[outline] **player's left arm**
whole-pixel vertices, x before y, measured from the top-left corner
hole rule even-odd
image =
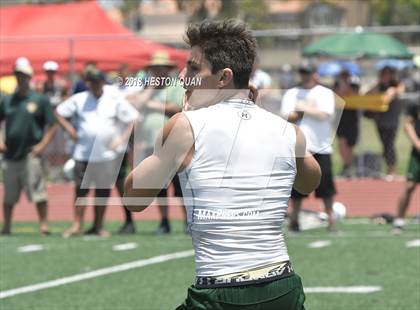
[[[183,170],[190,163],[194,150],[194,139],[192,130],[189,122],[186,116],[182,113],[178,113],[172,117],[164,127],[155,144],[154,153],[141,162],[128,176],[125,183],[125,190],[123,202],[127,209],[134,212],[138,212],[142,211],[149,206],[160,191],[163,188],[170,182],[176,173]]]

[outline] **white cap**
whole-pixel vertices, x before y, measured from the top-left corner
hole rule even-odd
[[[32,76],[33,72],[32,66],[30,64],[29,60],[25,57],[20,57],[16,60],[14,70],[16,72],[20,72],[30,76]]]
[[[56,63],[58,62],[52,61],[46,61],[43,65],[44,72],[45,71],[57,71],[59,67],[60,66]]]

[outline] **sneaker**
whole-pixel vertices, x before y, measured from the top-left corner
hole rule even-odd
[[[395,179],[395,175],[393,174],[387,174],[387,175],[383,177],[383,180],[387,182],[393,182]]]
[[[5,236],[9,236],[11,235],[11,231],[10,229],[6,230],[8,229],[2,229],[0,233],[0,235]]]
[[[345,168],[343,168],[341,172],[339,174],[340,177],[345,178],[350,178],[352,177],[352,173],[351,168],[347,167]]]
[[[102,228],[98,228],[94,226],[84,232],[84,235],[97,235],[101,237],[110,237],[110,233],[104,229]]]
[[[123,234],[121,235],[130,234],[135,234],[136,230],[135,226],[133,222],[125,222],[123,226],[119,229],[118,234]]]
[[[170,225],[168,224],[160,224],[158,228],[156,229],[155,233],[156,235],[169,234],[171,231]]]
[[[87,230],[82,234],[86,235],[98,235],[99,231],[95,226],[93,226]]]

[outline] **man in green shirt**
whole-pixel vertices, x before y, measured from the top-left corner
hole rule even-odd
[[[0,105],[0,122],[5,121],[5,143],[0,139],[0,151],[3,155],[3,175],[5,192],[4,199],[4,225],[1,233],[9,236],[11,229],[12,209],[19,199],[21,191],[25,189],[30,200],[36,203],[40,221],[40,230],[43,235],[48,234],[47,215],[47,200],[46,181],[40,155],[44,150],[53,137],[57,129],[56,121],[49,101],[47,97],[30,89],[30,82],[33,71],[28,60],[22,57],[17,60],[14,71],[17,82],[17,89],[12,95],[4,97]]]
[[[170,61],[169,56],[165,51],[158,51],[153,56],[150,62],[146,68],[150,75],[144,79],[145,88],[141,93],[138,102],[137,107],[144,116],[144,121],[140,129],[143,142],[144,152],[146,157],[153,154],[155,141],[161,129],[170,118],[177,113],[182,111],[182,106],[185,89],[179,84],[175,84],[176,78],[171,78],[170,73],[177,67],[174,63]],[[168,212],[167,189],[165,188],[160,191],[158,196],[159,200],[158,204],[161,217],[161,222],[156,232],[158,234],[165,234],[170,233],[170,227],[168,219]],[[182,197],[182,193],[177,174],[172,181],[175,197]]]

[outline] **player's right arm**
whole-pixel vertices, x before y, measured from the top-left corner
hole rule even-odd
[[[179,172],[186,168],[191,160],[194,152],[194,135],[190,124],[186,116],[182,113],[179,113],[174,116],[166,123],[158,137],[155,144],[154,153],[142,161],[128,176],[125,183],[124,199],[123,200],[125,206],[129,211],[136,212],[141,212],[151,204],[162,188],[166,186],[177,172]]]
[[[321,171],[320,167],[318,163],[310,153],[306,151],[306,141],[304,136],[302,132],[298,127],[294,125],[296,132],[296,145],[295,149],[297,173],[295,178],[294,187],[297,191],[303,194],[308,194],[317,188],[320,182],[321,176]]]

